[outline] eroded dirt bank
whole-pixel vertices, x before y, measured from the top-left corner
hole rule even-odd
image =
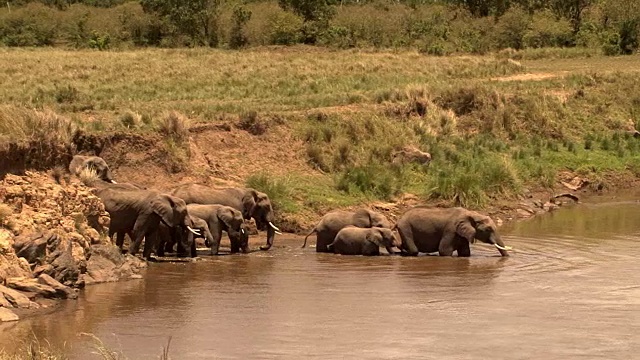
[[[100,200],[76,179],[65,176],[54,180],[55,167],[65,167],[74,153],[95,154],[105,158],[119,181],[135,183],[151,188],[165,190],[180,183],[195,181],[212,185],[245,186],[245,179],[257,171],[281,175],[293,170],[321,177],[325,175],[306,164],[304,144],[285,129],[274,125],[267,133],[256,135],[228,124],[192,126],[183,154],[177,156],[160,134],[145,135],[124,133],[96,136],[77,133],[70,144],[11,144],[0,151],[0,281],[0,320],[12,321],[23,315],[33,314],[53,306],[51,299],[74,298],[78,289],[91,284],[137,278],[147,264],[138,258],[121,254],[106,236],[109,219]],[[553,189],[532,188],[517,198],[496,200],[482,212],[492,215],[498,224],[547,212],[583,197],[632,186],[637,181],[634,177],[615,174],[595,181],[567,172],[560,174]],[[278,212],[275,217],[281,229],[287,233],[305,234],[322,215],[322,211],[304,211],[294,214]],[[426,202],[411,194],[404,194],[388,202],[373,202],[357,206],[367,206],[384,213],[393,221],[408,208]],[[253,228],[252,247],[264,243],[264,234],[257,235]],[[275,246],[299,246],[298,241],[286,241],[276,238]],[[433,205],[452,205],[443,202]]]

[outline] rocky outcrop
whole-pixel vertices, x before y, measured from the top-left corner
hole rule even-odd
[[[432,158],[430,153],[422,151],[416,147],[408,145],[403,148],[392,153],[392,163],[396,164],[400,164],[415,163],[421,165],[428,165],[431,161]]]
[[[91,189],[80,183],[59,184],[50,176],[44,173],[26,172],[24,176],[7,174],[0,184],[0,284],[0,308],[3,312],[0,319],[13,319],[8,308],[34,309],[39,307],[38,300],[46,298],[74,299],[78,296],[75,289],[91,284],[139,277],[140,271],[146,267],[146,262],[130,255],[122,255],[107,236],[109,218],[100,199],[91,193]]]

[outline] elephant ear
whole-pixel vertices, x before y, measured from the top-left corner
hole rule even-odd
[[[243,214],[244,219],[250,220],[255,210],[256,205],[256,201],[258,197],[257,193],[254,189],[249,188],[246,191],[242,199],[243,207],[242,216]]]
[[[231,209],[227,207],[220,207],[217,211],[217,213],[218,219],[224,223],[228,229],[233,229],[234,215],[232,209]]]
[[[158,195],[152,200],[150,205],[154,213],[161,217],[162,221],[169,227],[174,227],[178,225],[175,220],[174,212],[176,207],[176,203],[172,197],[167,195]]]
[[[469,243],[473,243],[476,235],[475,223],[474,219],[470,216],[465,216],[457,222],[456,227],[456,233],[460,236],[466,239]]]
[[[385,246],[383,242],[383,237],[380,231],[369,231],[365,237],[365,240],[370,242],[374,244],[379,247],[385,247]]]

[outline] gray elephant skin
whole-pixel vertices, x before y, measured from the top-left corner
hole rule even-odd
[[[202,235],[198,236],[188,231],[185,232],[180,226],[176,229],[172,229],[161,223],[159,226],[157,236],[158,238],[156,252],[157,256],[164,257],[166,252],[169,253],[174,253],[174,247],[177,242],[177,257],[183,257],[189,254],[192,258],[197,256],[196,242],[195,239],[204,237],[205,243],[213,241],[213,237],[209,229],[208,223],[204,220],[189,214],[193,223],[192,228]],[[184,244],[190,244],[190,250],[188,254]]]
[[[502,256],[508,256],[507,250],[497,230],[497,226],[490,217],[461,207],[449,208],[417,207],[407,211],[397,220],[396,227],[402,241],[402,251],[403,255],[417,256],[419,252],[426,253],[438,252],[440,256],[451,256],[455,250],[460,257],[470,257],[470,244],[476,239],[495,246]]]
[[[251,188],[212,188],[204,185],[191,183],[181,185],[173,189],[169,193],[184,200],[188,204],[192,204],[223,205],[231,207],[241,212],[244,219],[254,219],[258,230],[267,231],[267,239],[266,244],[260,247],[261,250],[267,250],[271,248],[276,234],[280,230],[273,224],[274,218],[274,214],[271,202],[267,194],[255,190]]]
[[[96,191],[96,195],[103,201],[105,208],[111,218],[109,229],[109,237],[118,232],[117,245],[122,249],[125,233],[129,235],[132,239],[129,250],[132,255],[136,255],[144,237],[145,241],[143,257],[149,260],[150,256],[156,245],[158,227],[161,222],[170,228],[176,228],[180,226],[186,230],[193,232],[197,235],[202,235],[193,230],[193,223],[188,214],[186,203],[182,199],[155,191],[143,190],[129,190],[125,191],[116,189],[104,188]],[[191,248],[191,243],[183,244],[185,249]],[[185,236],[184,239],[192,239],[194,238]]]
[[[353,212],[340,210],[333,211],[326,214],[304,239],[303,249],[306,246],[308,237],[315,233],[317,239],[316,248],[316,252],[330,252],[326,245],[332,243],[339,231],[348,226],[353,226],[361,228],[370,228],[375,227],[391,229],[391,224],[385,216],[379,213],[366,209],[359,209]],[[393,252],[388,247],[388,252]]]
[[[75,155],[72,159],[69,165],[69,172],[74,175],[78,176],[84,169],[89,169],[95,171],[100,179],[104,181],[112,183],[116,183],[106,162],[103,158],[96,156],[91,156]]]
[[[327,246],[328,250],[337,254],[348,255],[356,255],[375,256],[380,255],[380,246],[388,249],[395,246],[400,247],[400,243],[397,239],[392,230],[385,228],[361,228],[353,226],[347,226],[339,231],[332,243]]]

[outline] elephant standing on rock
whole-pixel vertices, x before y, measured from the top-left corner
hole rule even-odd
[[[186,203],[181,199],[170,195],[148,190],[130,190],[124,191],[116,189],[104,188],[96,191],[96,195],[103,201],[105,208],[111,218],[109,233],[110,238],[114,233],[122,234],[122,237],[118,236],[117,245],[122,249],[125,233],[129,235],[132,240],[129,251],[132,255],[136,254],[144,238],[146,239],[143,254],[146,259],[150,259],[150,255],[156,244],[158,227],[161,222],[170,228],[181,226],[198,236],[202,235],[194,230],[192,221],[188,214]],[[191,243],[182,244],[186,250],[191,248]],[[193,237],[184,237],[185,241],[193,240]]]
[[[375,227],[391,229],[391,224],[385,216],[379,213],[366,209],[360,209],[354,212],[338,210],[327,213],[314,228],[305,238],[303,248],[306,246],[307,238],[315,232],[317,236],[316,252],[330,252],[326,245],[332,243],[340,230],[350,225],[361,228],[371,228]],[[386,250],[392,253],[391,246]]]
[[[280,230],[273,224],[274,218],[274,214],[270,199],[265,193],[259,192],[251,188],[212,188],[204,185],[191,183],[180,185],[169,192],[171,194],[182,199],[188,204],[207,204],[211,205],[215,204],[229,206],[241,212],[244,219],[254,219],[258,230],[267,231],[267,243],[259,248],[262,250],[267,250],[271,248],[276,234]]]
[[[328,250],[335,253],[345,255],[358,255],[375,256],[380,255],[379,247],[383,247],[388,249],[395,246],[400,247],[400,243],[395,236],[392,230],[385,228],[361,228],[353,226],[347,226],[339,231],[334,240],[331,244],[327,245]]]
[[[398,220],[396,226],[402,241],[402,249],[403,254],[415,256],[420,252],[427,253],[438,252],[440,256],[451,256],[455,250],[460,257],[470,257],[470,244],[477,239],[483,242],[494,245],[503,256],[508,256],[507,249],[497,231],[496,225],[490,217],[460,207],[450,208],[439,208],[417,207],[406,211]]]
[[[96,156],[91,156],[75,155],[69,165],[69,172],[74,175],[78,176],[85,169],[87,169],[95,171],[100,179],[104,181],[112,183],[116,183],[106,162],[103,158]]]

